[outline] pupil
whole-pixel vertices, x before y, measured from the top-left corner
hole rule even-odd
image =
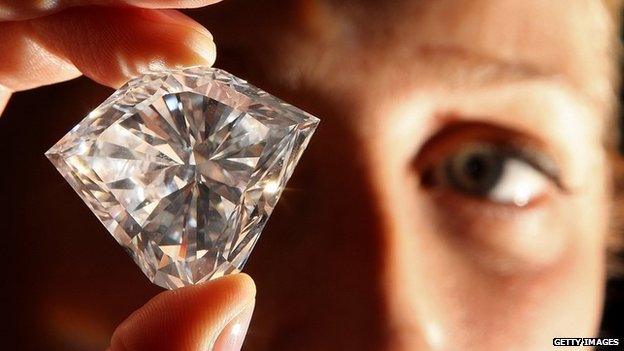
[[[488,169],[488,165],[487,160],[483,159],[483,155],[474,155],[469,157],[464,166],[464,171],[467,177],[471,179],[473,182],[477,182],[482,179],[487,175]]]
[[[451,185],[459,191],[478,196],[485,196],[497,185],[503,173],[503,169],[505,161],[505,157],[499,154],[494,150],[484,150],[474,151],[461,154],[451,158],[449,166],[447,169],[447,178]]]

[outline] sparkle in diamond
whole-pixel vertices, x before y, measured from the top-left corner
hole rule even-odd
[[[154,283],[170,289],[196,283],[237,271],[242,268],[318,123],[318,119],[258,89],[222,70],[200,67],[150,74],[131,81],[115,93],[82,121],[45,154],[121,245],[125,247],[142,270]]]

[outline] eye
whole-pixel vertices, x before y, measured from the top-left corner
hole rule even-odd
[[[448,191],[452,191],[464,195],[484,199],[495,203],[525,206],[545,193],[551,183],[551,179],[530,160],[530,156],[523,155],[521,151],[507,149],[496,145],[484,144],[468,144],[446,156],[440,164],[434,165],[430,175],[430,183],[444,187]]]

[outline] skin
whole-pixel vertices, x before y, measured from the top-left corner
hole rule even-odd
[[[273,1],[260,5],[229,1],[197,14],[198,21],[210,24],[220,42],[222,66],[320,117],[323,122],[247,268],[258,284],[259,297],[246,346],[253,350],[531,350],[551,348],[552,337],[587,337],[596,335],[602,307],[611,193],[608,178],[610,170],[603,142],[608,129],[610,107],[614,104],[610,17],[598,1],[489,0],[418,2],[398,1],[389,6],[370,1],[302,1]],[[0,83],[6,101],[13,92],[73,78],[81,74],[113,87],[148,67],[213,64],[216,49],[210,34],[198,23],[176,12],[154,8],[209,5],[212,1],[106,1],[106,5],[129,5],[138,7],[84,8],[38,8],[28,2],[0,0],[0,28],[8,39],[0,42]],[[248,275],[238,274],[197,286],[159,294],[122,323],[112,335],[110,350],[204,349],[229,350],[227,338],[234,326],[246,324],[236,317],[254,306],[256,288]],[[472,142],[493,139],[527,147],[550,160],[557,172],[556,180],[544,177],[538,193],[522,205],[496,202],[491,197],[469,195],[447,184],[425,185],[425,173]],[[263,22],[263,13],[288,14],[278,23]],[[237,21],[245,22],[257,31],[237,31]]]

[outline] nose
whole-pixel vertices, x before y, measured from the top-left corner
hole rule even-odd
[[[443,312],[447,296],[438,286],[438,282],[445,280],[437,275],[438,270],[430,266],[427,250],[432,250],[428,245],[423,245],[420,249],[416,249],[400,236],[406,233],[394,233],[389,230],[384,232],[384,258],[381,270],[381,277],[379,282],[382,300],[383,332],[383,345],[381,349],[397,351],[420,350],[428,351],[451,350],[446,328],[448,314]]]
[[[374,196],[379,227],[376,234],[378,242],[377,253],[379,259],[379,276],[377,280],[380,301],[382,336],[380,349],[398,351],[418,350],[433,351],[455,349],[450,343],[450,327],[459,309],[453,292],[457,287],[454,270],[461,271],[460,266],[442,235],[436,231],[436,221],[431,218],[429,206],[415,176],[410,174],[409,167],[411,157],[394,148],[392,138],[384,137],[382,130],[377,138],[362,143],[365,153],[371,191]]]
[[[351,128],[345,124],[344,116],[349,111],[335,110],[314,111],[322,120],[309,146],[275,210],[274,215],[249,262],[248,271],[256,280],[259,292],[254,321],[247,339],[250,349],[273,350],[302,350],[351,351],[384,350],[385,324],[384,299],[380,286],[382,261],[379,237],[380,221],[377,201],[371,187],[366,155]],[[348,108],[348,104],[333,105]]]
[[[370,139],[354,134],[354,128],[346,124],[355,119],[343,117],[355,111],[333,110],[327,111],[312,111],[323,119],[309,147],[275,210],[275,217],[271,220],[250,261],[247,271],[256,279],[259,293],[251,329],[246,340],[251,350],[395,351],[438,350],[440,329],[435,322],[436,311],[432,292],[426,284],[425,266],[415,263],[423,255],[413,253],[401,242],[405,236],[397,228],[389,225],[394,215],[385,206],[388,184],[374,172],[385,166],[377,161],[366,145],[371,145]],[[330,106],[350,109],[355,105],[345,102]]]

